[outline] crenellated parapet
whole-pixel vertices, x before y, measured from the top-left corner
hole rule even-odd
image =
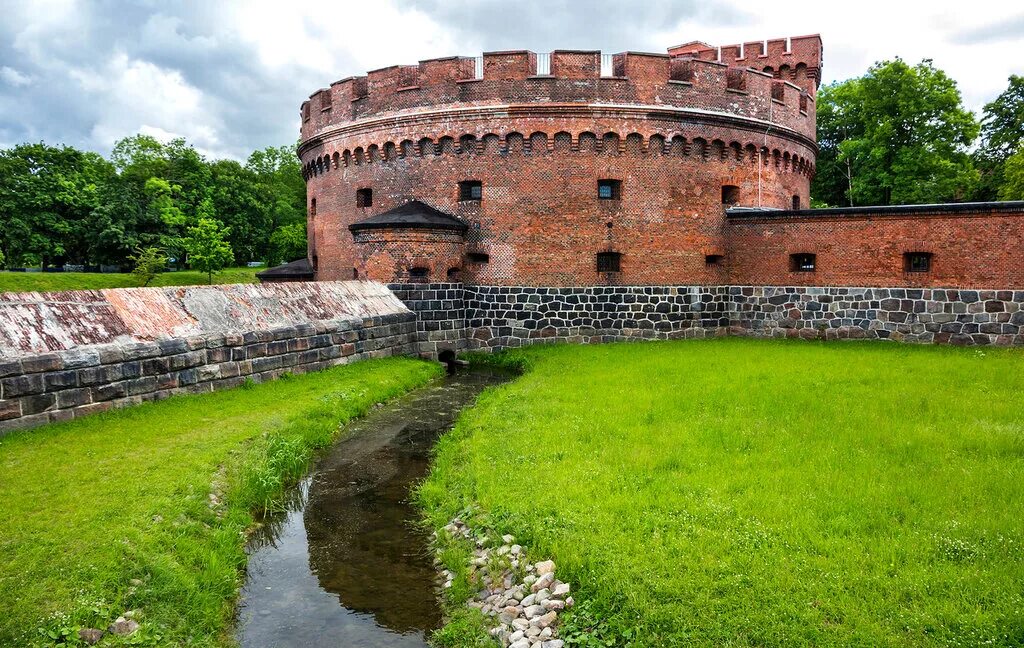
[[[753,131],[767,125],[793,132],[813,142],[815,130],[814,94],[820,59],[820,39],[810,37],[818,44],[815,56],[809,39],[791,39],[790,52],[776,50],[787,47],[786,40],[767,42],[769,54],[750,58],[748,66],[727,47],[721,56],[718,48],[702,45],[663,54],[632,52],[604,55],[600,51],[557,50],[545,55],[523,50],[484,53],[480,58],[452,57],[422,61],[415,65],[398,65],[371,71],[367,75],[343,79],[315,92],[301,107],[303,141],[388,119],[424,119],[431,116],[460,118],[489,107],[547,106],[549,112],[562,105],[651,107],[675,112],[680,119],[705,114],[732,116],[748,122]]]
[[[717,62],[728,66],[762,71],[779,80],[791,82],[813,96],[821,80],[822,42],[820,36],[814,35],[774,39],[719,46],[714,46],[697,41],[669,48],[669,54],[678,57],[690,56],[701,60]]]

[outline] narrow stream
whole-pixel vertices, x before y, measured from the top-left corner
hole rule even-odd
[[[509,375],[485,370],[461,371],[378,409],[350,426],[350,432],[323,456],[291,496],[287,512],[268,520],[262,531],[250,542],[247,585],[242,590],[237,637],[243,648],[333,646],[341,648],[424,648],[428,632],[441,625],[434,571],[427,538],[415,523],[419,514],[409,500],[410,488],[428,473],[430,450],[438,437],[451,428],[460,410],[473,402],[482,389],[509,380]]]

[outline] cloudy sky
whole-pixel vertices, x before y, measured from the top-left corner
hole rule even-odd
[[[243,159],[255,148],[292,143],[297,138],[299,105],[312,91],[338,79],[388,65],[456,54],[471,56],[487,50],[526,49],[543,52],[561,48],[656,51],[694,39],[719,44],[821,32],[825,46],[824,79],[828,81],[859,75],[874,61],[899,56],[914,63],[927,56],[958,81],[967,105],[976,111],[1005,88],[1010,73],[1024,74],[1024,5],[1008,0],[863,1],[848,3],[792,0],[776,3],[694,0],[515,0],[319,0],[311,2],[206,0],[179,2],[167,0],[0,0],[0,147],[24,141],[63,143],[107,153],[117,139],[140,131],[164,138],[183,136],[208,155]]]

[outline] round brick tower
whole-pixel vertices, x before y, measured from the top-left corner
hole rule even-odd
[[[388,282],[457,280],[477,284],[558,286],[604,284],[718,284],[725,275],[729,260],[724,239],[727,206],[807,208],[816,152],[814,103],[821,53],[820,38],[813,36],[715,48],[697,42],[670,49],[668,54],[623,53],[604,57],[593,51],[556,51],[544,56],[525,51],[485,53],[480,59],[455,57],[386,68],[336,82],[302,104],[302,138],[299,150],[307,183],[309,207],[309,258],[319,279],[368,278]]]

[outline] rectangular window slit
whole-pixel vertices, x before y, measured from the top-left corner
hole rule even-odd
[[[605,179],[601,180],[598,180],[598,198],[602,200],[617,200],[621,199],[621,181],[610,179]]]
[[[599,252],[597,255],[597,272],[620,272],[621,253],[615,252]]]
[[[812,253],[796,253],[790,255],[790,271],[795,272],[816,272],[816,255]]]

